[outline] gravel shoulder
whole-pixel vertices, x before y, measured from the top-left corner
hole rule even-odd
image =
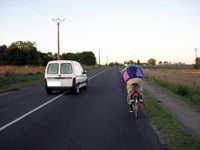
[[[184,128],[189,132],[193,134],[200,140],[200,107],[187,101],[181,97],[176,95],[173,93],[160,86],[154,84],[147,81],[144,81],[143,84],[143,88],[147,90],[151,96],[155,97],[156,101],[157,99],[161,105],[171,112],[174,117],[178,122]]]

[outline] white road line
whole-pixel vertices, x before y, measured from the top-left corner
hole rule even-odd
[[[107,71],[109,70],[107,68],[105,71],[101,72],[94,76],[87,80],[89,81],[94,78]]]
[[[0,128],[0,132],[12,125],[16,123],[26,117],[37,111],[47,105],[51,103],[62,96],[70,91],[69,89],[68,91],[66,91],[63,93],[54,98],[47,102],[32,110],[18,118],[7,124],[1,127]],[[109,69],[106,69],[106,70],[88,79],[88,81],[94,78],[107,71]]]

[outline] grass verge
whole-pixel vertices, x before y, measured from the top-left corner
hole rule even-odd
[[[82,65],[84,71],[85,69],[87,72],[94,71],[98,69],[103,68],[107,67],[106,66],[102,66],[99,68],[99,67],[95,65],[91,66]]]
[[[155,76],[145,76],[144,79],[146,80],[150,80],[148,81],[153,82],[159,85],[168,89],[174,93],[179,95],[183,97],[187,100],[193,103],[200,105],[200,93],[192,90],[187,87],[187,86],[180,84],[173,84],[166,82],[163,81],[154,77]]]
[[[0,77],[0,93],[3,93],[17,90],[28,86],[33,85],[40,83],[42,83],[44,79],[44,75],[43,73],[39,73],[35,74],[29,73],[30,74],[16,75],[4,76]]]
[[[159,102],[149,95],[149,94],[145,89],[144,91],[145,99],[146,99],[144,108],[148,116],[151,120],[152,122],[164,138],[166,145],[167,149],[180,150],[196,150],[200,149],[200,146],[197,139],[191,134],[184,130],[175,120],[169,111],[168,111],[163,107],[159,104]]]

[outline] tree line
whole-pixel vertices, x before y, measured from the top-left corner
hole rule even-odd
[[[46,66],[47,63],[51,60],[56,60],[57,58],[57,53],[53,54],[52,52],[44,53],[37,50],[36,44],[35,42],[25,41],[27,42],[20,41],[16,41],[18,42],[13,42],[10,46],[2,45],[0,47],[0,65],[39,65]],[[89,51],[83,51],[85,52],[77,53],[64,53],[60,56],[62,60],[73,60],[77,61],[82,64],[89,65],[95,65],[96,63],[96,58],[93,52]]]
[[[195,64],[193,66],[194,69],[200,69],[200,57],[197,57],[195,60]],[[152,58],[150,58],[147,63],[147,64],[152,65],[156,65],[156,60]],[[158,65],[159,63],[159,65],[164,64],[172,64],[167,62],[168,61],[161,62],[163,61],[159,61]],[[180,65],[182,64],[184,64],[180,62],[176,64]]]

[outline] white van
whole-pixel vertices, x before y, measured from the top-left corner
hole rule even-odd
[[[63,60],[54,60],[56,61],[52,61],[48,62],[48,63],[45,70],[45,87],[47,94],[52,94],[52,92],[53,90],[70,89],[76,94],[80,93],[79,92],[79,89],[83,87],[84,88],[86,89],[87,87],[87,82],[88,80],[86,75],[86,71],[83,71],[82,67],[79,63],[75,61]]]

